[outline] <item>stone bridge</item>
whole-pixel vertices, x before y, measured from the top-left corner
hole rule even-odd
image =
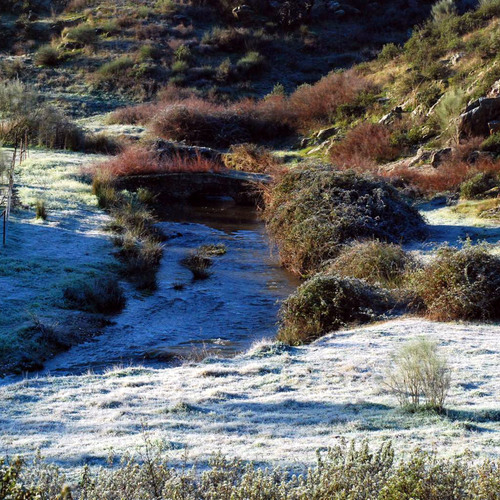
[[[228,170],[221,172],[168,173],[128,176],[115,180],[115,186],[119,189],[134,191],[139,188],[146,188],[155,194],[161,204],[189,202],[217,197],[231,197],[237,204],[248,205],[256,205],[261,197],[259,186],[269,183],[271,178],[267,175]]]

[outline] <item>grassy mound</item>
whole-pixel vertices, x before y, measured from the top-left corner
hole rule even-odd
[[[411,285],[417,296],[421,306],[430,319],[445,321],[457,320],[500,319],[500,258],[490,254],[484,246],[467,246],[461,250],[445,247],[440,250],[434,260],[427,266],[413,275],[410,280]]]
[[[281,307],[280,313],[281,325],[278,334],[278,340],[292,345],[296,345],[312,341],[330,331],[337,330],[350,323],[369,321],[378,315],[388,305],[388,297],[380,290],[370,286],[364,281],[352,278],[343,278],[336,275],[324,275],[320,274],[308,280],[299,287],[295,293],[288,297]]]
[[[287,173],[267,192],[265,216],[270,233],[276,241],[282,263],[290,270],[301,275],[307,275],[318,271],[323,262],[336,257],[344,244],[360,238],[369,238],[394,243],[422,237],[426,232],[424,222],[416,210],[406,204],[394,188],[383,182],[357,175],[352,172],[336,172],[327,167],[313,167],[294,170]]]

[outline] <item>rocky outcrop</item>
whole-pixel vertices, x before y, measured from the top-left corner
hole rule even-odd
[[[452,155],[453,151],[451,147],[445,147],[447,148],[443,148],[432,151],[432,153],[430,157],[430,164],[435,168],[439,167],[443,161],[450,158]]]
[[[459,133],[461,137],[465,137],[486,136],[490,134],[490,123],[500,120],[500,97],[492,98],[483,97],[475,101],[469,105],[459,119]]]

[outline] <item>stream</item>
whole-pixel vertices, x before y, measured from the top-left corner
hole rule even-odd
[[[255,341],[276,336],[279,302],[288,296],[298,285],[297,279],[279,267],[277,255],[273,255],[265,227],[254,208],[235,205],[232,201],[220,201],[177,207],[175,213],[163,213],[159,225],[168,238],[165,244],[163,259],[157,276],[158,290],[149,294],[136,291],[127,285],[127,306],[99,336],[47,361],[44,373],[59,374],[80,374],[90,370],[98,373],[116,366],[144,365],[159,367],[184,359],[196,359],[207,355],[232,356],[250,347]],[[223,243],[227,249],[226,255],[213,257],[212,275],[208,279],[193,281],[191,272],[179,262],[200,245]]]

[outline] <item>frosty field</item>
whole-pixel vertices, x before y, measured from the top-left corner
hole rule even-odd
[[[33,455],[38,448],[44,456],[70,469],[84,463],[101,464],[111,452],[117,455],[140,448],[144,440],[144,428],[152,439],[164,442],[173,460],[204,461],[216,451],[266,464],[279,463],[289,465],[314,462],[316,450],[331,446],[342,440],[367,440],[373,444],[392,439],[396,450],[406,452],[418,447],[449,456],[470,451],[473,457],[498,457],[500,448],[500,384],[497,373],[500,356],[499,325],[441,324],[408,318],[332,334],[307,347],[293,348],[262,342],[247,353],[230,360],[208,359],[201,363],[157,370],[137,367],[118,367],[102,375],[88,374],[82,376],[44,377],[27,380],[0,388],[1,441],[0,454]],[[438,340],[452,367],[452,386],[445,415],[426,413],[409,414],[398,409],[396,400],[386,392],[382,379],[392,353],[403,341],[422,335]]]

